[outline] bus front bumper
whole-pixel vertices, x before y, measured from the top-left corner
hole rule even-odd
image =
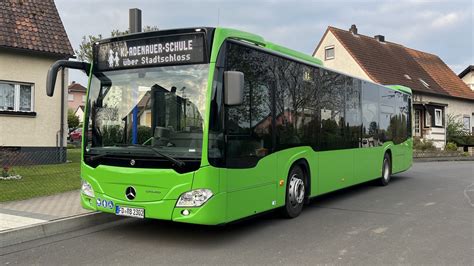
[[[116,214],[116,206],[125,207],[140,208],[144,209],[144,218],[148,218],[174,221],[179,222],[208,225],[214,225],[226,223],[225,203],[226,205],[226,193],[220,193],[212,196],[205,204],[200,207],[176,207],[177,199],[167,199],[159,201],[149,202],[138,202],[118,200],[103,194],[95,193],[95,197],[90,197],[81,193],[81,203],[83,208],[95,211]]]

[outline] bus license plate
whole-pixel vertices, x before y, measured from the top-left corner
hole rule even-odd
[[[144,215],[145,210],[142,208],[137,208],[120,206],[116,206],[116,212],[115,210],[116,215],[133,217],[138,218],[142,218],[146,217]]]

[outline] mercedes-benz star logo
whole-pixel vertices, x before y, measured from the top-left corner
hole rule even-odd
[[[130,162],[130,165],[133,166],[134,166],[136,162],[134,162],[136,161],[132,159]]]
[[[132,187],[127,187],[125,193],[125,195],[128,200],[132,200],[135,199],[136,195],[136,192],[134,188]]]

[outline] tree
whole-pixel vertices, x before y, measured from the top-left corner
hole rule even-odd
[[[464,136],[468,134],[464,128],[464,125],[461,119],[460,115],[447,114],[446,129],[446,133],[447,141],[453,141],[454,136],[455,137],[459,137]]]
[[[77,59],[81,61],[92,62],[93,55],[92,54],[92,50],[93,44],[103,39],[103,38],[102,34],[100,34],[96,36],[92,35],[83,36],[82,41],[78,48],[75,52],[77,56]],[[129,30],[121,31],[117,29],[115,29],[111,31],[111,37],[115,37],[125,35],[129,33]],[[143,27],[143,32],[155,31],[159,30],[157,26],[147,26]]]
[[[76,128],[78,127],[80,122],[79,123],[79,118],[75,115],[73,110],[72,109],[68,109],[68,114],[67,119],[68,127],[71,128]]]
[[[83,36],[81,44],[79,45],[79,49],[75,51],[75,52],[77,56],[78,60],[83,61],[92,62],[93,55],[92,54],[92,47],[95,42],[97,42],[102,39],[102,35],[100,34],[97,36],[90,35],[86,36]]]

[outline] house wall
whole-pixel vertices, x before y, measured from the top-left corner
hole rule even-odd
[[[337,39],[329,30],[325,37],[316,51],[313,55],[313,57],[320,59],[323,63],[324,66],[350,75],[368,80],[372,80],[369,77],[353,58],[340,42]],[[334,45],[335,54],[333,59],[325,60],[325,47],[331,46]]]
[[[84,121],[84,112],[81,108],[77,108],[79,109],[76,109],[75,116],[77,116],[79,120],[80,123],[83,123]]]
[[[446,120],[446,116],[449,114],[457,116],[461,119],[464,117],[470,117],[470,128],[472,129],[474,122],[474,100],[466,100],[455,98],[441,97],[432,95],[414,94],[413,101],[414,103],[419,102],[432,102],[444,104],[448,104],[445,108],[445,122]],[[435,145],[440,148],[444,147],[444,137],[439,136],[445,128],[441,129],[432,127],[430,132],[424,132],[426,133],[425,137],[428,139],[432,139],[435,141]]]
[[[74,95],[74,97],[72,101],[69,101],[69,97],[68,100],[68,108],[73,110],[74,112],[79,106],[84,105],[85,105],[85,101],[83,101],[83,96],[87,95],[86,94],[85,92],[81,92],[73,91],[75,92],[71,92],[67,93],[70,94]]]
[[[318,48],[312,56],[319,59],[323,62],[324,66],[353,76],[371,81],[373,81],[359,65],[340,42],[337,39],[329,30]],[[459,115],[460,119],[464,116],[470,116],[470,125],[471,131],[474,126],[474,101],[464,100],[453,98],[442,97],[427,95],[422,95],[414,94],[413,102],[434,102],[442,104],[447,104],[444,115],[449,114]],[[443,149],[445,144],[445,128],[430,127],[423,129],[423,138],[432,140],[436,147]],[[335,51],[334,59],[325,60],[325,47],[334,45]],[[474,84],[474,72],[471,72],[463,78],[463,82]],[[474,89],[474,85],[472,85],[470,89]]]
[[[472,71],[470,72],[463,77],[462,80],[472,89],[470,90],[474,90],[474,71]]]
[[[0,80],[8,81],[34,83],[34,88],[33,111],[37,113],[35,117],[19,116],[14,116],[7,114],[0,114],[0,146],[29,147],[56,147],[59,139],[61,98],[61,76],[59,72],[56,84],[55,94],[52,98],[47,96],[45,87],[47,71],[52,63],[59,59],[20,51],[15,51],[0,49]],[[66,69],[65,76],[65,80],[68,80]],[[64,121],[67,121],[66,117],[67,113],[65,112]],[[63,137],[66,144],[66,133]],[[66,106],[67,97],[65,97],[65,107]]]

